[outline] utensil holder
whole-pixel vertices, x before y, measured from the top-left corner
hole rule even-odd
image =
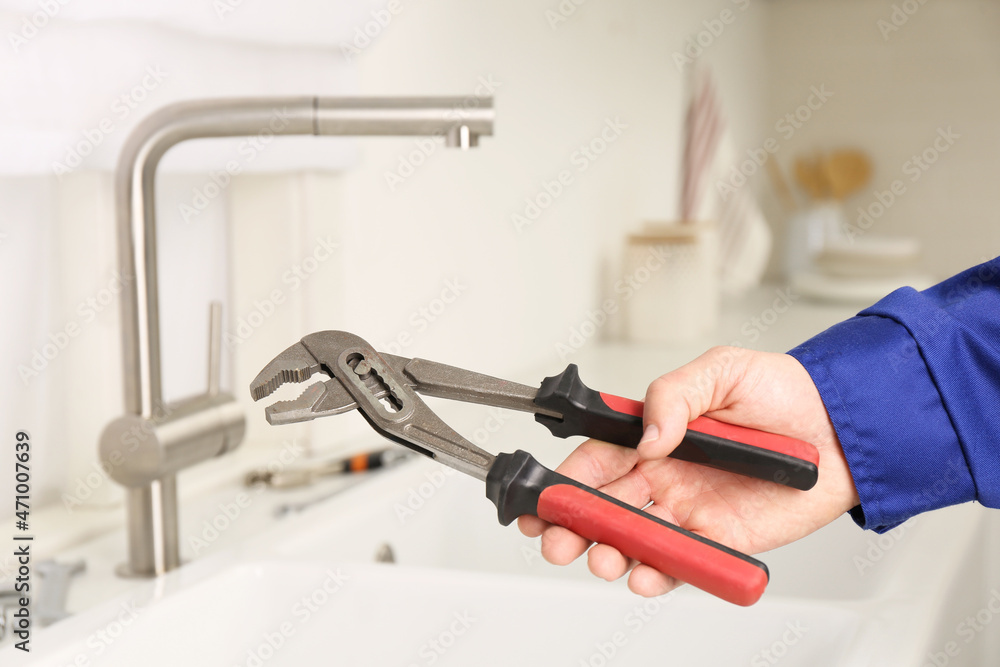
[[[633,342],[652,343],[677,343],[690,342],[711,334],[716,328],[719,319],[720,287],[718,260],[718,235],[715,226],[709,223],[682,223],[678,224],[647,224],[641,233],[628,237],[625,250],[623,279],[615,291],[622,292],[626,339]]]

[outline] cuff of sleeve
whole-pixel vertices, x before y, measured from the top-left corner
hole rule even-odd
[[[910,334],[903,326],[885,317],[859,316],[836,325],[788,352],[805,367],[818,389],[836,431],[861,500],[861,505],[850,514],[862,528],[884,533],[918,513],[975,499],[975,488],[957,436],[932,379]]]

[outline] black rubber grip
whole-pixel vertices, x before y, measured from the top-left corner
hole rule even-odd
[[[635,448],[642,436],[643,425],[642,418],[614,410],[605,403],[600,393],[586,386],[579,377],[578,366],[570,363],[562,373],[544,379],[534,401],[536,405],[562,414],[562,419],[536,413],[535,419],[549,429],[553,435],[563,438],[580,435],[627,447]]]

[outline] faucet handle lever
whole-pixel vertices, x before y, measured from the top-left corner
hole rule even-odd
[[[220,390],[221,364],[222,311],[222,305],[220,301],[211,301],[209,309],[209,345],[208,352],[207,395],[214,396],[218,394]]]

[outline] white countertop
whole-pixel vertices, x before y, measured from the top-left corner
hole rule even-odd
[[[651,379],[696,357],[712,345],[733,344],[766,351],[784,351],[833,324],[854,314],[860,308],[809,302],[789,294],[785,287],[765,286],[742,298],[725,300],[718,330],[708,338],[684,344],[661,345],[616,343],[592,343],[566,359],[581,366],[581,376],[590,387],[640,399]],[[184,472],[180,477],[182,554],[186,559],[202,559],[232,547],[275,524],[278,506],[310,501],[327,496],[359,479],[334,478],[300,490],[280,491],[242,488],[244,473],[275,458],[274,447],[248,441],[234,453]],[[68,601],[68,609],[76,614],[139,586],[142,581],[118,578],[112,569],[125,558],[124,512],[121,506],[68,510],[60,504],[33,511],[33,527],[39,537],[35,545],[35,561],[50,558],[65,562],[81,559],[87,563],[87,572],[74,578]],[[202,534],[204,523],[219,514],[219,505],[229,503],[242,492],[249,502],[233,525],[215,539],[198,544],[190,538]],[[434,407],[460,432],[470,433],[482,423],[484,412],[437,402]],[[382,447],[384,442],[373,433],[350,443],[353,451]],[[532,385],[562,368],[549,368],[511,378]],[[540,447],[540,461],[555,466],[567,449]],[[500,443],[489,448],[513,449]],[[308,463],[305,456],[294,464]]]
[[[75,656],[97,656],[89,640],[95,631],[114,627],[122,604],[139,605],[144,621],[113,647],[111,664],[132,665],[140,656],[154,664],[176,664],[170,653],[196,646],[200,656],[221,655],[258,636],[250,628],[282,620],[274,602],[296,595],[334,564],[341,564],[361,586],[330,609],[329,614],[274,660],[274,664],[309,664],[331,652],[373,659],[398,649],[415,651],[456,604],[491,619],[445,662],[462,665],[461,650],[485,664],[510,664],[497,642],[516,632],[524,644],[553,664],[593,649],[592,637],[613,631],[641,601],[628,593],[622,580],[609,585],[588,575],[584,558],[562,569],[542,562],[536,540],[527,540],[513,526],[496,526],[495,511],[483,498],[481,483],[420,458],[397,468],[362,477],[332,479],[298,491],[248,490],[241,485],[246,471],[275,458],[275,448],[249,442],[235,453],[185,472],[181,478],[181,544],[187,565],[155,581],[125,580],[112,573],[124,555],[125,540],[121,507],[68,513],[59,506],[35,514],[40,556],[87,561],[87,572],[74,580],[67,605],[75,616],[35,633],[41,661],[61,667]],[[801,644],[789,646],[789,664],[816,664],[817,656],[851,655],[839,664],[913,664],[954,636],[954,619],[977,611],[993,583],[975,563],[985,555],[998,524],[993,515],[969,504],[921,516],[899,535],[875,536],[858,530],[847,516],[805,539],[761,556],[773,571],[768,595],[750,610],[737,609],[687,587],[678,592],[676,608],[661,615],[656,632],[629,639],[630,660],[622,653],[620,664],[648,664],[668,644],[686,664],[746,664],[779,640],[790,618],[811,629]],[[767,312],[777,297],[773,286],[726,305],[718,331],[708,339],[683,345],[591,344],[572,357],[589,387],[640,398],[649,380],[719,344],[737,344],[761,350],[783,351],[855,312],[856,308],[795,301],[785,312]],[[508,413],[481,446],[494,452],[526,447],[545,465],[555,466],[575,443],[552,438],[528,416]],[[460,433],[471,435],[496,413],[483,406],[434,401],[433,408]],[[242,494],[247,503],[217,536],[206,535],[205,528]],[[985,636],[963,650],[965,665],[990,652],[996,642]],[[504,375],[531,385],[561,367]],[[395,567],[373,564],[375,552],[387,544],[398,556]],[[383,446],[380,438],[368,432],[350,442],[355,450]],[[320,500],[301,512],[276,516],[279,505]],[[728,641],[716,644],[698,634],[705,625],[715,634],[723,627]],[[372,645],[371,640],[389,630],[402,644]],[[553,615],[564,617],[565,633],[542,622]],[[399,515],[397,508],[419,500],[414,517]],[[363,480],[345,493],[330,494]],[[196,550],[195,536],[206,543]]]

